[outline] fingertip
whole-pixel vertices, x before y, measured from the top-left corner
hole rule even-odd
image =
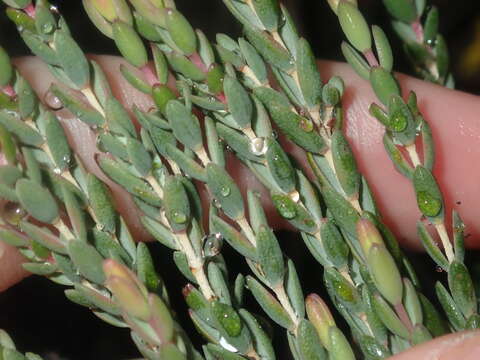
[[[389,358],[391,360],[414,360],[418,359],[441,360],[478,360],[480,357],[480,331],[469,331],[467,332],[456,333],[440,337],[412,348],[406,351]]]
[[[17,283],[30,274],[20,265],[26,260],[19,252],[16,248],[0,241],[0,292],[5,290]]]

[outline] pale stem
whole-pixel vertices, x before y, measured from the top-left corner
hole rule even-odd
[[[181,171],[177,164],[172,160],[168,158],[167,157],[167,162],[168,162],[171,169],[172,173],[176,175],[181,174]]]
[[[329,149],[324,155],[333,173],[337,176],[335,169],[334,163],[333,161],[333,157],[331,149]]]
[[[363,54],[365,57],[368,63],[371,67],[378,67],[379,65],[378,61],[373,52],[372,49],[367,49]]]
[[[252,229],[244,216],[241,218],[236,220],[237,224],[238,224],[245,235],[251,244],[255,247],[256,247],[256,239]]]
[[[157,180],[151,175],[147,177],[146,176],[146,181],[151,185],[154,190],[158,195],[161,198],[163,198],[164,194],[163,190],[160,186]]]
[[[258,137],[256,135],[254,132],[251,127],[250,127],[243,129],[243,133],[251,140],[252,140]]]
[[[415,144],[412,144],[405,147],[409,155],[411,160],[414,167],[415,168],[420,165],[421,165],[421,163]]]
[[[87,87],[81,90],[82,94],[86,97],[92,107],[96,110],[104,117],[105,117],[105,113],[102,107],[97,98],[93,92],[90,86]]]
[[[211,161],[204,147],[202,146],[201,148],[195,151],[196,154],[201,161],[204,166],[207,166]]]
[[[69,228],[65,224],[63,220],[59,217],[52,225],[56,228],[57,228],[60,233],[60,234],[64,236],[66,240],[70,240],[75,237]]]
[[[435,224],[435,227],[440,238],[445,252],[445,254],[450,264],[454,261],[454,253],[453,248],[451,243],[443,221],[441,223]]]
[[[249,66],[244,66],[240,71],[248,78],[249,78],[258,86],[262,86],[262,84],[258,78],[256,76],[252,70]],[[267,85],[267,87],[270,87],[270,85]]]
[[[204,271],[203,262],[196,254],[187,235],[183,231],[183,233],[176,234],[179,243],[183,249],[188,261],[188,263],[191,268],[192,273],[197,281],[201,291],[204,296],[208,300],[212,299],[215,295],[210,285],[207,277]]]
[[[287,294],[285,290],[285,288],[282,283],[281,285],[273,289],[274,292],[276,296],[280,303],[291,319],[294,324],[295,328],[294,327],[294,332],[295,334],[297,332],[297,328],[299,324],[299,320],[291,304]]]

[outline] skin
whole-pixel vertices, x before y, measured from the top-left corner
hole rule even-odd
[[[435,141],[437,154],[434,172],[445,196],[447,219],[449,223],[452,206],[459,212],[467,226],[467,246],[475,248],[479,247],[480,224],[475,202],[480,196],[480,167],[475,165],[480,157],[480,122],[477,117],[480,112],[480,101],[476,96],[430,84],[404,75],[399,75],[402,88],[414,90],[417,94],[420,108],[431,127]],[[357,159],[360,170],[368,180],[384,219],[404,246],[420,249],[416,233],[416,223],[420,216],[410,182],[395,170],[384,150],[382,140],[384,129],[368,113],[368,105],[376,100],[367,82],[361,79],[345,64],[329,62],[319,62],[323,80],[335,75],[341,75],[347,86],[344,100],[346,119],[346,133]],[[395,360],[424,359],[431,360],[480,359],[480,332],[467,332],[445,336],[421,345],[390,359]],[[107,56],[92,56],[104,69],[109,79],[115,96],[129,109],[134,104],[146,111],[153,105],[148,98],[131,87],[119,74],[120,59]],[[96,151],[95,140],[90,131],[64,110],[57,113],[67,130],[70,142],[82,159],[87,169],[102,176],[92,159]],[[21,268],[22,257],[15,249],[0,242],[0,291],[7,289],[27,275]],[[35,58],[22,58],[16,60],[17,68],[31,83],[42,99],[50,84],[54,81],[43,64]],[[119,210],[125,217],[137,240],[148,240],[148,236],[139,224],[136,211],[132,211],[131,200],[118,186],[109,182]],[[263,188],[247,170],[232,158],[229,167],[230,172],[235,178],[241,189],[256,188],[268,198]],[[266,199],[264,205],[269,216],[270,224],[276,228],[289,228],[279,217]],[[305,158],[302,151],[282,140],[290,153],[294,156],[301,165],[305,167]]]

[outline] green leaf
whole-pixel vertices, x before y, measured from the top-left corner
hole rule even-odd
[[[458,262],[463,263],[465,256],[464,232],[465,226],[457,211],[453,210],[452,220],[453,224],[452,227],[454,239],[454,246],[455,258]]]
[[[436,6],[432,6],[430,10],[429,10],[423,27],[424,29],[424,41],[429,45],[433,43],[437,37],[439,25],[439,14],[438,9]]]
[[[309,120],[293,112],[289,106],[285,105],[285,101],[282,103],[278,102],[279,99],[274,90],[260,87],[254,90],[255,95],[264,103],[275,123],[288,138],[299,146],[310,152],[322,154],[327,150],[327,145],[321,136],[308,125]]]
[[[173,70],[182,74],[187,78],[196,81],[202,81],[206,79],[206,74],[190,60],[182,54],[174,53],[165,53],[168,61]]]
[[[238,42],[240,50],[246,61],[248,66],[250,67],[256,78],[261,84],[265,83],[268,79],[268,74],[266,66],[264,61],[259,54],[255,48],[248,42],[243,38],[239,38]]]
[[[58,205],[48,189],[44,188],[39,184],[33,181],[25,179],[22,179],[16,182],[16,193],[21,204],[29,214],[38,220],[45,223],[51,223],[58,218],[59,212]]]
[[[19,111],[21,119],[25,119],[33,115],[37,105],[37,97],[29,83],[22,77],[20,76],[15,85],[17,96]]]
[[[155,266],[149,250],[145,243],[139,243],[137,247],[137,261],[136,270],[138,278],[146,287],[148,291],[154,293],[158,293],[160,289],[162,282],[160,278],[155,270]]]
[[[227,144],[237,153],[239,157],[249,160],[257,162],[261,162],[262,158],[254,154],[251,150],[251,143],[248,137],[237,131],[220,123],[217,122],[216,127],[218,133],[220,138],[224,139]]]
[[[285,273],[285,267],[283,259],[283,254],[278,242],[272,230],[269,228],[261,225],[256,235],[257,244],[258,262],[260,264],[263,274],[267,280],[269,287],[274,288],[282,284]]]
[[[326,220],[322,222],[320,229],[321,238],[323,243],[324,250],[327,258],[335,267],[341,269],[345,268],[348,264],[349,256],[349,249],[348,245],[341,235],[339,231],[332,221]]]
[[[294,67],[294,63],[289,53],[266,32],[254,28],[247,25],[244,29],[246,36],[250,42],[265,59],[270,64],[280,69],[285,72],[291,71]]]
[[[17,247],[27,247],[29,244],[29,242],[25,235],[13,230],[9,230],[4,228],[0,228],[0,240],[10,245]]]
[[[3,348],[3,353],[2,358],[6,360],[27,360],[25,356],[23,355],[18,351],[14,349],[8,348]]]
[[[367,263],[372,277],[379,292],[393,305],[401,304],[403,291],[403,286],[399,270],[395,263],[394,259],[384,245],[373,244],[367,254]]]
[[[300,230],[310,233],[314,233],[318,231],[318,227],[314,219],[308,211],[303,205],[292,200],[290,196],[276,193],[272,193],[271,197],[274,205],[277,210],[282,217],[286,219],[294,226]]]
[[[54,114],[49,111],[45,112],[45,131],[46,141],[50,150],[53,159],[57,168],[62,172],[68,169],[70,165],[71,161],[71,150],[69,145],[63,128],[58,119]]]
[[[438,281],[435,286],[435,290],[439,301],[451,325],[458,331],[463,330],[465,327],[466,321],[463,315],[461,310],[446,288]]]
[[[315,328],[312,323],[305,319],[302,319],[299,324],[297,331],[297,346],[302,359],[307,360],[327,360],[327,355],[324,349],[321,344],[319,337]]]
[[[342,42],[341,47],[342,52],[346,60],[358,75],[365,80],[369,80],[370,76],[370,67],[361,54],[350,45],[346,42]]]
[[[227,333],[231,337],[235,337],[239,336],[242,330],[243,325],[240,317],[236,311],[230,306],[226,304],[222,303],[218,301],[211,302],[212,315],[214,316],[220,325],[222,330]]]
[[[229,217],[233,219],[238,219],[244,216],[245,211],[244,210],[243,197],[238,187],[235,182],[227,172],[221,167],[213,163],[209,163],[207,166],[207,185],[212,194],[221,206],[223,212]]]
[[[256,14],[262,23],[268,31],[272,32],[276,31],[279,25],[280,19],[280,9],[278,0],[258,0],[251,3],[254,9]]]
[[[445,78],[448,72],[450,60],[447,45],[445,40],[442,35],[437,35],[435,45],[435,50],[438,70],[440,78]]]
[[[196,151],[203,146],[202,134],[199,122],[196,116],[192,114],[190,110],[183,104],[180,101],[172,100],[168,102],[166,109],[166,116],[172,127],[175,137],[186,146],[192,150]]]
[[[431,334],[435,337],[440,336],[449,332],[448,326],[447,326],[445,321],[437,309],[423,294],[419,293],[419,298],[422,306],[423,318],[423,322]]]
[[[121,54],[129,63],[138,68],[146,65],[148,61],[148,56],[144,44],[139,36],[132,26],[120,20],[116,20],[112,25],[114,40]]]
[[[89,200],[89,204],[93,211],[96,220],[101,229],[102,230],[111,233],[115,232],[117,218],[117,214],[111,200],[111,194],[105,184],[94,175],[89,173],[87,176],[87,189]]]
[[[291,259],[287,259],[287,265],[286,280],[284,281],[287,295],[298,318],[305,318],[305,302],[304,295],[298,274],[293,261]]]
[[[68,252],[73,262],[83,276],[89,280],[97,284],[103,284],[105,280],[105,276],[102,268],[103,258],[94,247],[83,241],[72,239],[67,244]]]
[[[339,182],[343,190],[348,198],[358,198],[361,179],[353,153],[349,144],[346,138],[341,130],[337,130],[333,132],[331,148],[333,161]]]
[[[330,345],[329,353],[330,355],[330,360],[354,360],[355,356],[350,344],[347,339],[338,327],[332,326],[329,331]]]
[[[168,143],[164,145],[166,150],[166,154],[181,168],[183,172],[189,176],[200,181],[205,182],[207,179],[207,173],[205,169],[194,160],[186,155],[186,154],[177,148]]]
[[[332,267],[325,269],[324,275],[326,286],[331,288],[335,297],[351,311],[354,313],[356,313],[361,310],[361,299],[360,295],[357,290],[339,271]]]
[[[104,117],[96,110],[86,105],[73,95],[62,89],[55,84],[50,87],[50,90],[72,114],[88,125],[93,126],[102,126],[105,121]]]
[[[211,286],[215,294],[219,301],[230,306],[232,305],[231,297],[229,287],[227,284],[226,279],[224,274],[218,265],[213,261],[208,263],[207,269],[208,279]],[[208,249],[206,253],[204,250],[206,256],[208,256]]]
[[[128,83],[136,89],[146,94],[151,94],[152,88],[148,83],[139,77],[126,66],[122,63],[120,66],[120,71],[125,79],[126,79]]]
[[[213,231],[221,233],[224,239],[238,252],[242,255],[254,261],[258,261],[255,247],[249,242],[247,238],[234,228],[226,222],[217,216],[215,214],[212,218],[212,223],[215,230]]]
[[[350,234],[355,236],[356,232],[356,224],[359,219],[359,216],[357,212],[349,202],[341,195],[331,188],[324,186],[321,190],[324,199],[336,222],[339,226]]]
[[[120,261],[124,262],[129,265],[133,264],[132,263],[132,258],[127,252],[121,245],[118,240],[108,233],[95,228],[92,232],[93,235],[92,244],[97,250],[104,258],[113,258]]]
[[[178,177],[167,177],[164,188],[164,204],[166,216],[172,229],[176,232],[183,231],[185,230],[190,222],[191,212],[190,204],[187,193],[181,181]]]
[[[477,312],[477,300],[472,279],[466,266],[462,263],[454,260],[450,265],[448,271],[448,284],[455,302],[466,318],[467,318]]]
[[[288,156],[278,142],[273,139],[267,139],[267,151],[265,155],[270,173],[273,178],[282,191],[288,194],[295,191],[297,179],[295,171]]]
[[[35,130],[19,119],[8,114],[5,110],[0,110],[0,125],[3,125],[10,133],[14,135],[19,139],[21,143],[37,147],[42,145],[45,141],[38,131]],[[6,134],[4,133],[2,137],[6,140]],[[7,139],[6,144],[10,145]],[[13,152],[13,149],[9,150]]]
[[[28,147],[22,147],[22,151],[26,169],[25,173],[31,180],[39,184],[42,184],[42,174],[39,163],[36,157],[32,148]]]
[[[288,314],[274,296],[255,279],[251,276],[247,276],[247,285],[249,289],[252,293],[256,300],[269,317],[279,325],[287,329],[293,329],[294,324]]]
[[[378,340],[373,337],[369,336],[362,336],[359,341],[359,343],[363,353],[370,359],[374,360],[378,360],[387,358],[391,356],[391,352],[382,344]]]
[[[34,54],[39,57],[48,64],[59,66],[59,60],[55,51],[49,46],[38,36],[28,30],[20,31],[20,35],[25,43]]]
[[[421,324],[423,323],[423,319],[422,306],[420,302],[419,298],[417,294],[417,291],[411,281],[407,278],[403,278],[404,288],[404,297],[403,302],[405,306],[406,310],[413,325]]]
[[[137,177],[132,174],[124,167],[119,163],[105,156],[101,156],[97,158],[97,162],[104,173],[113,180],[134,196],[137,196],[149,204],[155,206],[161,206],[161,201],[158,196],[149,185],[140,178]]]
[[[378,316],[384,324],[392,333],[405,339],[409,339],[410,335],[408,330],[388,304],[379,294],[375,294],[373,298],[373,302],[374,308]]]
[[[85,214],[79,202],[74,193],[70,192],[67,187],[63,187],[62,191],[63,193],[63,198],[65,205],[66,210],[75,235],[78,240],[85,241],[87,240],[87,227],[85,218]]]
[[[152,168],[152,160],[149,153],[145,149],[142,143],[137,140],[133,138],[127,138],[126,148],[130,162],[135,168],[141,176],[145,177],[149,174]]]
[[[436,219],[443,219],[444,215],[443,206],[443,199],[442,194],[434,177],[431,172],[422,166],[420,165],[416,167],[413,178],[413,183],[415,190],[417,200],[417,204],[422,214],[428,217]]]
[[[1,148],[6,160],[9,165],[15,165],[16,161],[16,155],[17,149],[14,141],[11,134],[1,122],[0,118],[0,144]],[[0,117],[1,119],[1,114]]]
[[[177,267],[184,276],[191,282],[196,284],[198,282],[197,281],[194,275],[191,270],[191,268],[189,265],[188,260],[185,254],[180,251],[176,251],[175,250],[173,259]]]
[[[267,360],[275,360],[275,352],[271,340],[268,335],[262,327],[259,321],[250,313],[244,309],[240,309],[239,313],[242,319],[250,331],[253,338],[255,344],[255,348],[256,352],[260,355],[262,359]]]
[[[422,221],[417,221],[417,232],[423,245],[430,256],[443,270],[448,271],[449,265],[448,261],[430,234]]]
[[[372,32],[374,40],[378,58],[381,66],[388,71],[392,71],[393,65],[393,55],[392,50],[387,37],[383,30],[378,26],[374,25],[372,28]]]
[[[401,96],[400,89],[397,81],[391,73],[381,67],[373,67],[370,71],[369,79],[373,89],[376,95],[381,102],[386,105],[389,103],[390,96],[393,95]]]
[[[172,39],[177,47],[182,50],[185,55],[190,55],[196,51],[197,47],[197,39],[196,34],[192,27],[186,18],[178,11],[173,9],[166,10],[166,15],[165,19],[166,23],[166,27]]]
[[[13,74],[13,68],[11,64],[10,58],[5,50],[1,47],[0,48],[0,86],[5,86],[9,84],[12,78]]]
[[[136,137],[137,133],[135,128],[128,113],[119,101],[112,96],[108,96],[106,100],[105,109],[105,114],[106,120],[110,130],[121,134],[127,137]]]
[[[342,1],[338,4],[337,13],[342,29],[350,43],[359,51],[364,52],[371,48],[371,35],[370,30],[366,21],[362,14],[357,7],[357,6],[349,2]]]
[[[51,263],[46,262],[44,263],[24,263],[23,262],[22,267],[30,273],[42,276],[46,276],[52,274],[57,271],[57,267],[56,265]]]
[[[410,179],[414,178],[413,177],[414,170],[413,168],[400,150],[395,144],[392,138],[392,136],[389,132],[385,132],[383,139],[384,146],[386,150],[389,157],[393,163],[395,167],[401,174]]]
[[[297,60],[297,67],[298,79],[301,91],[308,107],[312,108],[318,105],[320,100],[322,86],[322,82],[319,70],[317,65],[316,58],[307,40],[301,38],[298,43],[296,56]]]
[[[253,114],[253,102],[249,95],[241,83],[236,79],[230,76],[225,76],[223,86],[229,110],[240,129],[250,128]]]
[[[417,17],[417,12],[416,5],[414,0],[383,0],[385,6],[390,14],[394,17],[401,21],[409,24],[413,22]]]
[[[78,89],[83,89],[87,87],[90,81],[90,66],[83,52],[74,40],[66,31],[55,31],[53,38],[53,45],[55,49],[58,64],[66,74],[70,81],[74,83]]]

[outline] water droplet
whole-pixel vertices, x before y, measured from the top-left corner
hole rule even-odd
[[[221,209],[222,207],[220,203],[217,199],[214,199],[213,202],[214,206],[218,209]]]
[[[292,192],[288,194],[291,199],[295,202],[296,202],[297,204],[300,199],[300,195],[298,191],[294,190]]]
[[[225,186],[222,186],[220,191],[222,196],[225,197],[229,196],[231,192],[231,190],[229,186],[223,185]]]
[[[390,118],[390,127],[393,131],[398,132],[404,131],[407,126],[408,122],[408,120],[407,119],[401,111],[396,111]]]
[[[50,9],[50,11],[55,13],[59,13],[58,7],[55,5],[51,5],[49,9]]]
[[[252,139],[250,143],[250,151],[255,155],[260,156],[264,155],[267,151],[268,147],[266,143],[265,138],[261,137],[257,137],[257,138]]]
[[[273,160],[275,161],[277,161],[281,158],[277,155],[274,155]]]
[[[53,172],[58,175],[60,175],[62,172],[63,171],[59,168],[57,167],[53,169]]]
[[[272,131],[271,136],[273,139],[278,139],[278,133],[276,131]]]
[[[214,234],[210,234],[206,236],[202,239],[204,243],[204,249],[203,247],[204,255],[207,257],[213,257],[219,254],[221,250],[223,243],[223,238],[221,234],[220,233],[216,233]]]
[[[234,151],[228,144],[225,149],[226,149],[226,151],[230,152],[234,152]]]
[[[18,26],[18,28],[17,28],[20,33],[23,32],[24,28],[23,26]]]
[[[20,222],[27,214],[25,210],[17,203],[11,202],[7,202],[3,207],[1,217],[7,222],[12,225],[13,225],[17,226]]]
[[[175,211],[172,215],[172,219],[175,223],[180,224],[184,224],[187,220],[187,218],[186,214],[180,211]]]
[[[438,273],[444,272],[444,269],[442,267],[438,266],[436,268],[436,272],[440,272]]]
[[[421,212],[426,216],[432,217],[437,216],[440,212],[442,208],[442,203],[439,199],[434,197],[429,193],[425,191],[419,191],[417,194],[417,203]]]
[[[49,91],[45,94],[44,99],[44,101],[47,106],[51,109],[57,111],[55,110],[59,110],[63,108],[63,104],[59,98],[52,93],[54,92]]]
[[[50,23],[46,23],[42,26],[42,30],[44,34],[50,34],[54,29],[53,25]]]
[[[223,337],[221,337],[219,343],[223,348],[230,352],[234,352],[234,353],[238,352],[238,349],[237,349],[233,346],[227,342],[227,340]]]

